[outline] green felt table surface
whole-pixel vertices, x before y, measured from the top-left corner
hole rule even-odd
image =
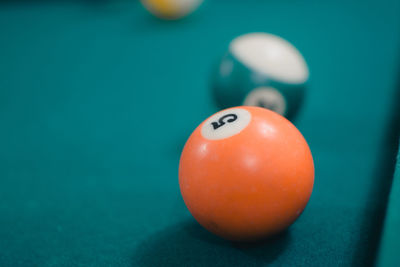
[[[397,96],[400,50],[400,2],[392,0],[374,1],[291,1],[285,0],[209,1],[196,13],[182,21],[168,22],[155,19],[144,10],[138,1],[49,1],[23,2],[3,1],[0,5],[0,266],[265,266],[365,266],[373,262],[378,246],[393,169],[397,139],[392,114],[399,111],[394,100]],[[178,183],[178,166],[180,153],[186,139],[199,123],[217,110],[212,98],[209,82],[212,66],[225,51],[230,40],[241,33],[263,31],[280,35],[294,44],[303,54],[309,65],[311,75],[306,101],[295,122],[307,140],[314,156],[316,176],[313,194],[303,215],[283,234],[259,244],[235,244],[219,239],[201,228],[190,215],[181,199]]]
[[[398,251],[400,244],[400,232],[399,228],[400,224],[400,154],[398,154],[395,172],[393,179],[387,208],[386,217],[381,237],[380,245],[377,263],[378,266],[397,266],[400,261],[400,257]]]

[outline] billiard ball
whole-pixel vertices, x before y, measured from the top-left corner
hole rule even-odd
[[[160,18],[170,20],[178,19],[186,16],[193,12],[204,0],[141,0],[142,3],[147,10],[154,15]]]
[[[179,181],[182,197],[187,207],[195,219],[204,227],[213,233],[229,240],[242,241],[252,241],[265,238],[280,232],[290,226],[302,212],[306,205],[312,192],[314,179],[314,170],[313,159],[307,143],[297,128],[285,118],[275,112],[259,107],[242,106],[227,109],[214,114],[198,126],[186,142],[181,155],[179,166]]]
[[[291,44],[287,41],[275,35],[264,33],[250,33],[238,37],[231,41],[227,52],[222,59],[220,63],[213,73],[213,89],[216,101],[221,108],[225,108],[239,105],[256,106],[267,108],[272,110],[290,119],[292,119],[297,113],[302,104],[309,75],[307,64],[300,52]]]

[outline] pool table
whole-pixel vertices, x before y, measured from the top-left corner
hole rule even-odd
[[[400,95],[400,1],[390,0],[375,1],[255,0],[208,0],[191,16],[179,21],[164,21],[153,17],[136,0],[64,1],[0,1],[0,232],[0,266],[267,266],[400,266],[399,254],[395,248],[399,246],[399,184],[394,177],[400,125],[399,107]],[[190,134],[199,123],[218,110],[212,96],[210,81],[212,70],[226,50],[230,39],[247,32],[269,32],[286,38],[301,51],[309,65],[310,79],[304,105],[293,122],[304,135],[311,149],[315,165],[315,183],[311,198],[302,216],[286,231],[261,243],[232,243],[212,235],[196,223],[183,203],[178,186],[178,167],[181,150]]]

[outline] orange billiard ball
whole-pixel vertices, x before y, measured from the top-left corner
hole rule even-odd
[[[179,168],[179,180],[180,188],[185,204],[195,219],[204,227],[213,233],[229,240],[244,241],[258,240],[275,234],[287,228],[299,217],[306,205],[312,192],[314,179],[314,168],[312,155],[308,145],[301,133],[292,123],[277,113],[258,107],[241,106],[224,110],[213,115],[200,124],[190,137],[185,145],[181,156]]]

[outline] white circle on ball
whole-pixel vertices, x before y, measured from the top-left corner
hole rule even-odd
[[[244,100],[243,105],[248,106],[256,106],[266,108],[275,112],[281,115],[285,115],[287,106],[286,101],[282,94],[277,90],[271,87],[260,87],[253,90],[246,96]]]
[[[294,84],[302,83],[306,82],[309,76],[309,71],[306,63],[300,52],[290,43],[282,38],[275,35],[264,33],[250,33],[238,37],[232,41],[229,48],[232,54],[243,64],[254,71],[259,72],[267,76],[283,82]]]
[[[218,112],[206,120],[203,125],[201,129],[201,133],[204,138],[211,140],[218,140],[227,138],[235,135],[239,133],[248,126],[251,120],[251,113],[245,109],[239,108],[233,108]]]

